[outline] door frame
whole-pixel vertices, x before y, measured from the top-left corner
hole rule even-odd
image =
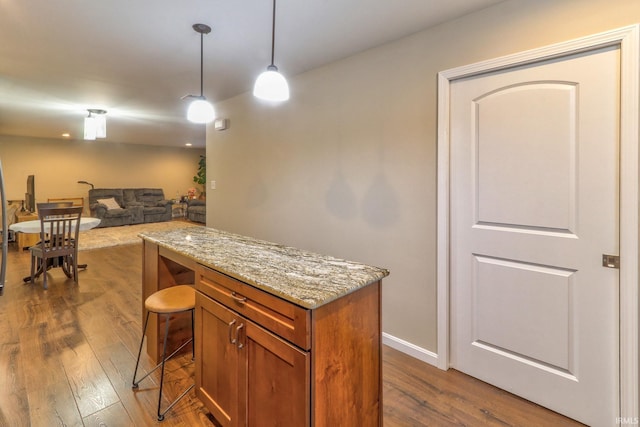
[[[640,25],[636,24],[598,34],[473,64],[438,72],[437,192],[437,367],[446,371],[450,366],[450,240],[450,86],[453,81],[486,73],[534,63],[609,46],[617,46],[620,50],[621,65],[620,90],[620,207],[620,357],[620,416],[636,418],[640,416],[639,381],[640,377],[639,336],[639,255],[640,238],[639,234],[640,184],[639,134],[640,106]]]

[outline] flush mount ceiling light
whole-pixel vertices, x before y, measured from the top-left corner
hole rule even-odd
[[[203,35],[210,33],[211,29],[208,25],[202,24],[193,24],[193,29],[200,34],[201,41],[200,58],[200,95],[186,95],[181,99],[188,98],[194,98],[188,108],[187,117],[189,121],[196,123],[208,123],[214,120],[215,116],[215,112],[213,106],[206,99],[203,94]]]
[[[106,138],[106,115],[107,111],[100,109],[88,109],[88,115],[84,121],[84,140],[94,140],[97,138]]]
[[[267,68],[267,70],[259,75],[254,84],[253,95],[258,98],[270,101],[285,101],[289,99],[289,89],[288,84],[284,76],[278,72],[278,68],[274,65],[275,35],[276,0],[273,0],[272,30],[271,63]]]

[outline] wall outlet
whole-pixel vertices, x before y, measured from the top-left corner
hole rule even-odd
[[[212,182],[211,180],[210,187],[213,190],[217,189],[216,188],[216,182],[214,179]]]

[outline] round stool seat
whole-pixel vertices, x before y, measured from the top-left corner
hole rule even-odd
[[[150,295],[145,301],[145,308],[149,311],[162,314],[179,312],[183,311],[187,311],[195,308],[195,291],[193,286],[185,285],[179,285],[166,288],[158,291]]]

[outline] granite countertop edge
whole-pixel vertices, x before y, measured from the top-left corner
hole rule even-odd
[[[139,237],[150,242],[174,251],[198,263],[278,297],[308,309],[314,309],[326,304],[376,282],[389,275],[389,270],[303,250],[207,227],[182,227],[176,230],[138,233]]]

